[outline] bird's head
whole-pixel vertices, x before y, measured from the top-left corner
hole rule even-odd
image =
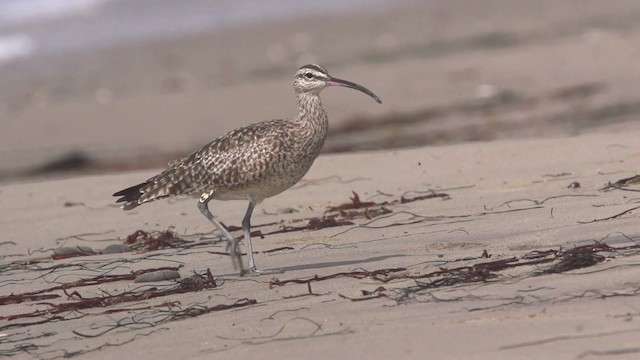
[[[294,89],[297,94],[308,93],[317,94],[326,87],[333,86],[338,86],[345,87],[357,90],[366,94],[373,98],[376,102],[381,103],[381,101],[374,93],[362,86],[349,81],[344,80],[333,77],[323,67],[313,64],[302,66],[296,73],[294,79]]]

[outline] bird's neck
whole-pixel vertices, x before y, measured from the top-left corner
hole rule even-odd
[[[300,118],[315,114],[324,113],[324,109],[320,98],[318,94],[306,92],[304,93],[296,94],[298,105],[299,110]]]
[[[328,123],[327,116],[320,98],[318,94],[308,93],[297,94],[297,99],[299,111],[298,119],[310,126],[323,127],[327,127]]]
[[[301,130],[300,134],[304,139],[304,146],[310,147],[312,152],[316,152],[315,157],[319,153],[320,149],[324,143],[328,132],[328,118],[318,94],[310,93],[297,94],[297,100],[299,109],[299,113],[296,119]]]

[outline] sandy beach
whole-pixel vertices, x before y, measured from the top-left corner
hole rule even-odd
[[[456,1],[409,1],[346,15],[328,14],[249,24],[179,37],[2,64],[0,68],[0,230],[0,354],[14,358],[175,358],[435,359],[636,359],[639,333],[640,175],[639,5],[633,1],[564,1],[560,3],[488,0],[484,2]],[[155,175],[169,160],[181,156],[233,128],[253,122],[296,114],[290,79],[300,62],[321,62],[333,75],[363,84],[382,98],[382,106],[355,92],[330,88],[322,93],[332,127],[324,151],[301,182],[257,207],[252,220],[256,265],[275,274],[239,277],[230,260],[221,237],[198,211],[195,198],[176,198],[154,202],[124,213],[114,202],[113,193]],[[245,201],[213,202],[210,209],[239,237]]]
[[[604,191],[603,186],[638,173],[638,132],[608,136],[590,135],[549,140],[504,141],[357,154],[322,156],[302,183],[281,195],[268,200],[256,211],[253,228],[263,234],[255,239],[258,267],[285,271],[277,275],[239,278],[235,273],[222,243],[211,245],[210,240],[220,240],[196,208],[194,199],[152,203],[127,214],[114,207],[109,196],[113,190],[147,177],[149,171],[4,186],[2,190],[2,227],[14,242],[4,243],[3,274],[2,296],[34,293],[33,299],[0,307],[5,354],[20,354],[23,343],[35,343],[29,353],[52,359],[70,353],[116,357],[152,356],[159,358],[249,357],[368,358],[537,358],[587,358],[627,351],[629,359],[637,355],[637,331],[638,199],[629,184]],[[127,276],[136,270],[174,268],[185,279],[210,269],[217,286],[163,296],[160,292],[178,286],[174,281],[135,283],[130,279],[108,283],[103,276]],[[163,231],[173,224],[181,241],[163,249],[132,253],[92,255],[111,245],[120,244],[138,229]],[[239,225],[246,204],[214,202],[212,207],[227,225]],[[107,297],[115,303],[73,311],[62,307]],[[78,250],[83,256],[52,261],[55,247]],[[117,294],[139,295],[136,301],[117,298]],[[358,194],[360,207],[348,208],[354,204],[352,191]],[[299,231],[313,223],[329,227]],[[94,279],[97,284],[79,284],[81,280]],[[49,300],[38,299],[35,294],[53,296]],[[64,283],[65,289],[45,290]],[[214,310],[236,304],[237,308]]]
[[[640,11],[636,1],[565,1],[560,4],[522,1],[491,0],[480,5],[468,0],[401,3],[391,8],[382,7],[345,16],[312,16],[243,26],[168,39],[4,64],[2,68],[3,85],[0,89],[0,115],[3,119],[3,129],[0,133],[0,178],[6,180],[45,174],[61,160],[70,160],[65,169],[87,172],[157,168],[236,127],[263,120],[294,115],[297,110],[291,88],[291,77],[298,66],[315,62],[325,65],[332,75],[356,81],[373,90],[385,101],[378,107],[367,98],[339,90],[326,92],[322,97],[331,117],[331,134],[324,148],[326,153],[531,137],[568,136],[588,132],[637,130],[640,71],[637,66],[640,26],[633,14]]]

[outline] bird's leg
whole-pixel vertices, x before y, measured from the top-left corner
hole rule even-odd
[[[248,269],[249,273],[258,273],[253,256],[252,244],[251,239],[251,233],[250,235],[251,226],[250,222],[253,210],[255,206],[255,202],[250,200],[249,199],[249,204],[246,212],[242,222],[242,226],[245,240],[247,248],[247,252],[249,260],[249,265]]]
[[[253,252],[251,238],[251,218],[253,210],[256,204],[255,200],[249,199],[249,205],[246,212],[242,222],[242,226],[244,234],[244,238],[246,243],[247,249],[247,253],[249,258],[249,262],[248,273],[255,275],[263,275],[280,273],[284,272],[280,269],[270,270],[257,270],[253,256]]]
[[[208,194],[203,194],[198,203],[198,207],[201,213],[214,224],[227,240],[227,248],[230,254],[234,268],[234,270],[240,270],[241,277],[244,273],[244,271],[241,256],[239,249],[238,241],[229,232],[216,218],[210,211],[208,207],[208,203],[210,199]]]

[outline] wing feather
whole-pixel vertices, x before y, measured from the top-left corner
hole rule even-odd
[[[142,183],[118,192],[113,196],[122,196],[117,202],[125,202],[124,208],[129,209],[144,203],[169,196],[195,194],[223,189],[235,189],[250,186],[264,178],[285,159],[294,143],[290,122],[283,120],[271,120],[236,129],[214,140],[188,156],[171,161],[166,170]]]

